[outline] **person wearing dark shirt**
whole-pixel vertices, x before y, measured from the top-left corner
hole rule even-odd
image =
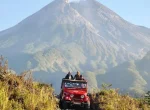
[[[73,80],[74,79],[71,73],[72,72],[68,72],[68,73],[65,77],[65,79],[68,79]]]
[[[74,77],[75,80],[81,80],[81,76],[79,71],[77,71],[77,73]]]
[[[83,76],[81,74],[80,76],[80,80],[85,80]]]

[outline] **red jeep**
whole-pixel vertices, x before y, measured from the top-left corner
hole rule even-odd
[[[90,100],[87,93],[87,82],[84,80],[73,80],[63,79],[62,82],[61,86],[60,101],[60,108],[62,109],[66,109],[75,108],[77,106],[84,108],[82,109],[89,110],[90,108]]]

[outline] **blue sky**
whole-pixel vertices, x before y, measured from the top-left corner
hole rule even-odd
[[[0,31],[1,31],[8,28],[13,26],[30,15],[34,13],[52,1],[53,0],[0,0]],[[97,0],[118,14],[123,18],[128,21],[129,21],[134,24],[145,26],[150,28],[150,0]]]

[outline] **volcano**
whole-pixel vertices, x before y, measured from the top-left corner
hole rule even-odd
[[[48,82],[52,82],[56,86],[57,84],[55,79],[58,78],[61,82],[61,78],[69,71],[75,72],[80,71],[81,73],[92,72],[96,75],[104,73],[110,68],[112,68],[126,61],[138,59],[142,58],[150,48],[150,29],[132,24],[122,18],[114,12],[106,7],[95,0],[88,0],[76,2],[70,2],[66,0],[55,0],[37,12],[30,16],[25,19],[13,27],[6,30],[0,32],[0,48],[1,54],[7,57],[12,68],[19,72],[30,69],[35,73],[34,76],[37,79]]]

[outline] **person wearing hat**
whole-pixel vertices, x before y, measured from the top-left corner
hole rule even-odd
[[[67,75],[66,74],[65,79],[68,79],[73,80],[74,79],[70,71],[69,71]]]

